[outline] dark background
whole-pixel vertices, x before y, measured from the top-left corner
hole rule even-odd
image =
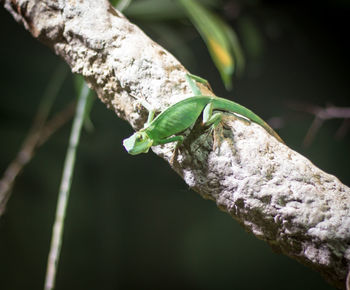
[[[151,153],[138,156],[128,156],[120,143],[132,133],[130,126],[97,100],[91,116],[95,129],[92,133],[83,132],[79,149],[68,210],[61,259],[57,279],[57,289],[332,289],[317,273],[286,257],[275,253],[264,243],[245,231],[228,215],[220,211],[213,202],[204,200],[187,186],[169,167],[165,162]],[[234,26],[241,37],[247,58],[247,67],[244,75],[235,81],[234,93],[226,92],[200,38],[190,36],[188,43],[196,58],[189,60],[193,72],[209,80],[217,94],[223,97],[231,97],[250,108],[265,119],[276,117],[283,121],[279,133],[288,145],[305,156],[322,169],[337,176],[345,184],[350,185],[349,135],[338,141],[334,136],[342,121],[334,120],[326,122],[309,148],[302,147],[302,141],[314,117],[291,109],[290,103],[304,102],[322,106],[329,103],[339,106],[349,106],[349,59],[348,31],[349,1],[330,1],[249,1],[240,7],[239,17],[233,17],[228,8],[239,4],[226,0],[226,17]],[[57,196],[70,127],[66,125],[41,148],[17,180],[6,213],[0,220],[0,289],[42,289]],[[4,9],[0,8],[1,45],[0,50],[1,79],[0,130],[1,142],[0,169],[4,170],[15,155],[28,129],[46,85],[60,60],[47,48],[31,37]],[[57,111],[75,97],[72,79],[68,77],[53,108]],[[252,22],[258,36],[251,41],[244,21]],[[179,58],[186,64],[186,60],[179,54]]]

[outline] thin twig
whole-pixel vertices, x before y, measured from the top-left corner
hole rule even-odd
[[[14,185],[14,183],[17,177],[22,171],[27,164],[31,161],[34,156],[36,150],[40,147],[59,129],[67,122],[71,119],[74,114],[75,102],[73,102],[68,105],[61,111],[55,114],[44,126],[40,131],[36,131],[31,134],[31,137],[26,139],[16,157],[10,164],[6,170],[3,177],[0,181],[0,216],[4,214],[8,201],[11,196],[11,191]]]
[[[348,131],[349,131],[350,127],[350,118],[346,119],[344,119],[342,123],[338,129],[335,135],[335,136],[338,140],[343,139]]]
[[[2,178],[0,181],[0,216],[4,213],[8,201],[10,197],[14,182],[16,178],[23,169],[23,168],[32,158],[35,150],[38,146],[38,143],[42,136],[43,129],[46,121],[54,100],[58,93],[67,74],[67,70],[66,65],[60,64],[54,73],[46,88],[30,129],[19,151],[14,159],[6,169]]]
[[[69,144],[67,151],[64,168],[59,193],[56,211],[55,223],[54,223],[51,241],[51,245],[48,259],[46,276],[44,290],[50,290],[54,289],[57,270],[62,242],[62,237],[64,229],[64,223],[71,184],[75,161],[76,153],[84,118],[84,113],[85,111],[89,93],[89,89],[85,84],[82,88],[80,93],[70,137]]]
[[[309,129],[304,139],[303,144],[305,146],[309,146],[312,142],[318,131],[326,120],[337,119],[345,119],[341,127],[336,134],[337,137],[345,135],[348,127],[347,122],[350,118],[350,107],[340,107],[329,105],[324,108],[319,106],[308,104],[294,104],[296,103],[290,105],[296,110],[305,112],[311,114],[315,116],[314,120]]]
[[[323,124],[324,122],[324,120],[320,118],[316,115],[309,129],[304,138],[303,142],[303,146],[306,147],[310,146],[316,135],[316,134]]]
[[[63,110],[57,113],[48,121],[47,121],[45,125],[41,131],[40,137],[38,141],[37,146],[38,147],[42,146],[51,136],[69,120],[74,116],[75,109],[76,105],[76,101],[73,101],[67,105]]]

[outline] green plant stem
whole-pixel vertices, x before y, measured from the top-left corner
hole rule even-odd
[[[52,234],[50,250],[48,259],[44,290],[50,290],[54,289],[57,270],[62,242],[62,238],[64,229],[64,223],[71,185],[72,178],[74,167],[77,148],[79,141],[84,118],[84,114],[89,94],[89,90],[85,83],[80,92],[74,120],[72,128],[65,160],[63,173],[59,193],[55,221]]]

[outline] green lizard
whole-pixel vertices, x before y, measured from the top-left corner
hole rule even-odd
[[[197,120],[201,113],[203,113],[203,125],[216,127],[222,119],[222,113],[218,112],[213,114],[213,110],[227,111],[244,117],[262,126],[265,130],[279,141],[283,143],[282,139],[278,135],[268,124],[250,110],[241,105],[232,101],[214,96],[206,96],[202,94],[195,81],[206,84],[208,84],[207,80],[187,73],[186,78],[193,92],[194,96],[178,102],[164,110],[154,119],[154,112],[147,103],[142,103],[149,112],[148,120],[145,124],[144,128],[136,132],[128,138],[123,140],[123,144],[128,153],[132,155],[136,155],[142,153],[147,153],[151,146],[175,142],[179,145],[183,142],[184,137],[178,134],[191,127]]]

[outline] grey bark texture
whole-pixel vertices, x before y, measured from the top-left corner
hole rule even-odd
[[[188,185],[203,196],[216,202],[219,208],[232,216],[249,231],[269,244],[275,249],[319,271],[331,284],[340,289],[344,289],[350,262],[350,189],[344,185],[335,177],[324,172],[316,167],[308,160],[278,141],[258,125],[237,118],[231,115],[225,115],[222,127],[215,133],[216,141],[213,147],[213,134],[202,128],[198,122],[187,136],[172,166],[175,171],[180,174]],[[136,129],[140,129],[145,121],[148,114],[133,96],[146,99],[155,108],[162,110],[184,98],[191,96],[191,92],[185,80],[186,69],[168,52],[150,39],[136,26],[131,23],[105,0],[41,0],[0,0],[6,9],[36,38],[50,47],[68,63],[73,72],[82,74],[108,108],[113,109],[118,116],[126,120]],[[174,143],[152,148],[156,154],[169,161],[173,153]]]

